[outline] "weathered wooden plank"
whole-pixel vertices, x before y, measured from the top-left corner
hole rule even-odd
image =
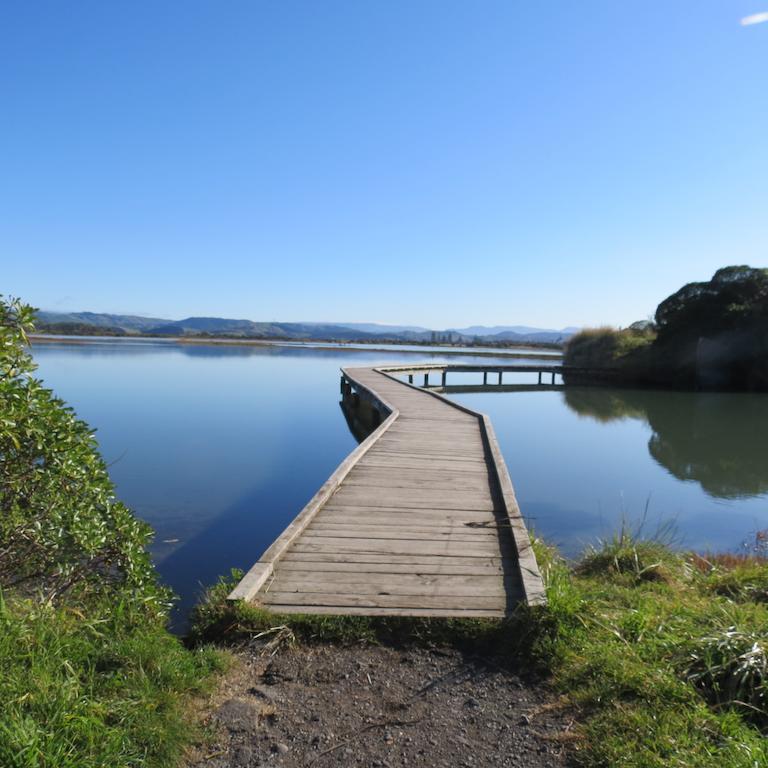
[[[410,565],[416,568],[461,565],[470,565],[480,567],[484,565],[495,567],[501,565],[506,568],[508,563],[515,563],[507,556],[503,556],[499,553],[483,556],[412,554],[401,553],[393,554],[349,552],[341,553],[337,552],[331,553],[319,551],[302,552],[292,548],[280,561],[281,566],[286,563],[305,562],[327,562],[347,564],[371,564]]]
[[[402,461],[406,460],[435,462],[462,465],[483,466],[487,471],[488,463],[484,456],[474,454],[470,456],[463,456],[439,455],[432,453],[416,452],[413,448],[403,447],[388,447],[377,444],[371,452],[370,460],[382,458],[389,460]]]
[[[421,479],[428,478],[443,482],[469,482],[482,483],[484,487],[489,488],[488,475],[488,469],[481,464],[477,464],[473,471],[458,472],[448,466],[434,462],[432,464],[418,467],[406,466],[395,472],[391,466],[379,466],[374,463],[361,465],[355,468],[356,470],[347,480],[359,477],[368,477],[387,478],[391,481],[399,479]]]
[[[301,605],[283,605],[274,603],[269,606],[276,614],[303,614],[310,613],[314,615],[334,615],[389,616],[447,618],[503,618],[506,614],[505,608],[490,609],[432,608],[405,608],[401,607],[389,608],[370,606],[363,607],[314,605],[310,607]]]
[[[379,445],[383,448],[391,446],[416,446],[423,449],[434,449],[435,453],[450,452],[459,452],[476,457],[483,455],[483,444],[480,435],[476,433],[458,438],[454,442],[450,438],[454,436],[450,433],[401,433],[394,435],[389,435],[381,439]]]
[[[467,474],[488,477],[488,468],[485,462],[472,460],[462,461],[454,459],[441,459],[429,456],[392,455],[384,453],[377,453],[368,458],[361,469],[367,470],[377,468],[392,470],[404,469],[416,472],[427,470],[447,472],[457,476]]]
[[[309,595],[316,593],[361,596],[394,595],[401,596],[421,596],[425,598],[457,596],[462,597],[469,596],[503,598],[506,594],[504,583],[497,575],[479,576],[388,574],[358,574],[352,582],[346,574],[342,574],[343,579],[335,578],[339,574],[327,573],[320,573],[310,576],[295,573],[278,576],[264,591],[265,596],[271,592],[286,593],[298,593]]]
[[[404,522],[399,522],[391,520],[379,520],[371,518],[364,522],[337,518],[328,518],[324,515],[317,518],[306,530],[311,533],[340,531],[355,532],[363,536],[373,533],[388,532],[414,533],[426,535],[444,536],[457,535],[469,535],[474,536],[483,535],[494,536],[498,535],[496,526],[492,524],[485,526],[473,526],[464,524],[446,525],[437,520],[420,520]]]
[[[493,575],[497,578],[502,578],[504,571],[501,564],[496,565],[482,563],[479,558],[471,558],[472,565],[443,565],[440,558],[433,558],[431,562],[421,563],[374,563],[340,562],[336,560],[323,561],[311,560],[289,559],[285,556],[275,571],[275,578],[281,578],[286,574],[292,574],[298,572],[306,572],[313,574],[330,572],[342,574],[348,579],[353,578],[360,574],[373,573],[387,574],[444,575]]]
[[[457,491],[453,494],[448,492],[443,493],[438,497],[434,494],[416,489],[390,489],[385,493],[379,494],[367,493],[358,486],[350,486],[341,489],[333,498],[333,506],[338,507],[345,506],[392,507],[420,509],[426,505],[435,505],[446,510],[454,510],[465,509],[489,512],[493,511],[494,506],[489,494],[484,494],[475,496]]]
[[[303,538],[308,541],[317,538],[348,538],[370,540],[415,541],[431,541],[440,542],[448,540],[455,542],[472,542],[480,540],[481,536],[490,536],[495,539],[495,532],[479,531],[473,531],[469,529],[457,529],[444,531],[434,528],[417,529],[411,528],[406,530],[393,526],[369,527],[365,528],[358,526],[334,526],[330,528],[320,527],[307,528]]]
[[[490,557],[503,555],[509,550],[496,541],[479,540],[475,542],[460,542],[421,540],[359,539],[350,539],[339,537],[311,537],[304,535],[293,544],[293,551],[300,552],[349,553],[399,555],[405,554],[418,555],[437,555],[471,557]]]
[[[391,506],[367,506],[350,504],[336,505],[333,499],[323,508],[323,515],[331,514],[346,515],[352,520],[361,515],[375,515],[380,516],[384,519],[389,516],[400,516],[414,518],[421,516],[436,517],[449,521],[454,520],[462,520],[471,521],[496,519],[493,509],[477,510],[434,508],[427,505],[412,507],[401,506],[397,507]]]
[[[361,486],[366,488],[401,489],[433,489],[437,491],[474,491],[485,496],[489,496],[487,480],[480,478],[471,478],[443,477],[425,470],[420,477],[418,474],[410,475],[396,473],[378,472],[360,472],[347,478],[345,482],[345,487]]]
[[[264,602],[286,605],[305,606],[322,605],[342,607],[434,608],[452,608],[462,610],[483,609],[488,610],[505,608],[506,597],[500,596],[440,596],[382,595],[355,595],[332,593],[321,593],[277,592],[259,593]]]
[[[348,516],[338,516],[326,513],[313,524],[313,530],[329,530],[356,527],[364,533],[369,528],[373,530],[412,530],[422,532],[426,534],[432,531],[450,532],[451,531],[474,535],[509,535],[509,524],[488,519],[476,520],[444,520],[434,516],[407,517],[402,515],[391,515],[385,518],[381,518],[374,515],[362,515],[351,521]]]

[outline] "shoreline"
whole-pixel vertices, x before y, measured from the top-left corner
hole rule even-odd
[[[504,347],[497,351],[483,349],[475,351],[470,348],[447,347],[443,350],[437,351],[429,347],[439,345],[425,345],[425,351],[402,348],[419,345],[405,344],[394,349],[384,348],[373,343],[369,345],[364,342],[337,343],[329,342],[301,342],[273,340],[181,337],[119,336],[76,336],[37,334],[29,334],[30,344],[93,344],[109,342],[124,343],[159,343],[183,345],[219,346],[272,347],[310,349],[325,351],[364,352],[370,351],[388,354],[412,354],[491,357],[506,357],[514,359],[562,360],[562,352],[542,353],[539,347],[530,347],[531,353],[506,351]],[[513,349],[529,349],[523,345],[516,345]]]

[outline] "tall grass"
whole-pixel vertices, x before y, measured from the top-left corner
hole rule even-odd
[[[191,652],[159,625],[153,625],[126,604],[90,606],[87,615],[77,608],[56,607],[29,600],[7,601],[0,595],[0,764],[5,768],[89,768],[99,766],[167,767],[173,765],[195,730],[186,713],[187,697],[204,690],[213,670],[221,668],[223,656],[207,649]]]
[[[566,365],[590,368],[607,368],[618,367],[639,362],[639,355],[648,349],[656,338],[655,332],[651,330],[616,329],[608,326],[584,329],[570,338],[566,346],[564,360]]]
[[[548,590],[549,608],[534,631],[539,658],[548,659],[555,683],[579,710],[581,742],[576,745],[576,762],[591,768],[606,766],[723,766],[745,768],[768,765],[768,706],[765,677],[765,650],[768,639],[768,606],[740,584],[751,584],[758,568],[762,578],[768,577],[767,564],[696,566],[693,555],[674,552],[657,539],[636,539],[625,529],[589,550],[575,569],[539,541],[534,543]],[[722,592],[723,579],[734,586],[729,594]]]

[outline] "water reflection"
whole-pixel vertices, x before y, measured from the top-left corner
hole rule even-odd
[[[679,480],[696,482],[712,497],[727,499],[750,498],[768,493],[768,452],[765,448],[764,432],[768,425],[768,399],[765,395],[745,393],[707,393],[663,392],[643,390],[612,390],[577,388],[564,390],[564,401],[576,414],[592,418],[602,423],[625,419],[635,419],[647,422],[653,432],[647,444],[651,457]]]

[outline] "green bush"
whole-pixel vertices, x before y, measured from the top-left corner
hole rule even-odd
[[[151,531],[114,497],[114,489],[89,427],[33,376],[35,367],[28,350],[28,334],[33,328],[33,310],[21,302],[0,299],[0,766],[12,768],[172,767],[195,732],[195,719],[189,716],[188,697],[202,690],[226,658],[210,650],[189,651],[165,628],[170,592],[160,585],[146,550]]]
[[[16,300],[0,300],[0,587],[39,591],[49,600],[68,592],[111,591],[120,586],[123,597],[133,599],[160,616],[168,606],[168,592],[159,586],[146,549],[152,531],[115,498],[114,489],[90,428],[33,376],[35,366],[28,349],[28,333],[33,330],[34,310]]]

